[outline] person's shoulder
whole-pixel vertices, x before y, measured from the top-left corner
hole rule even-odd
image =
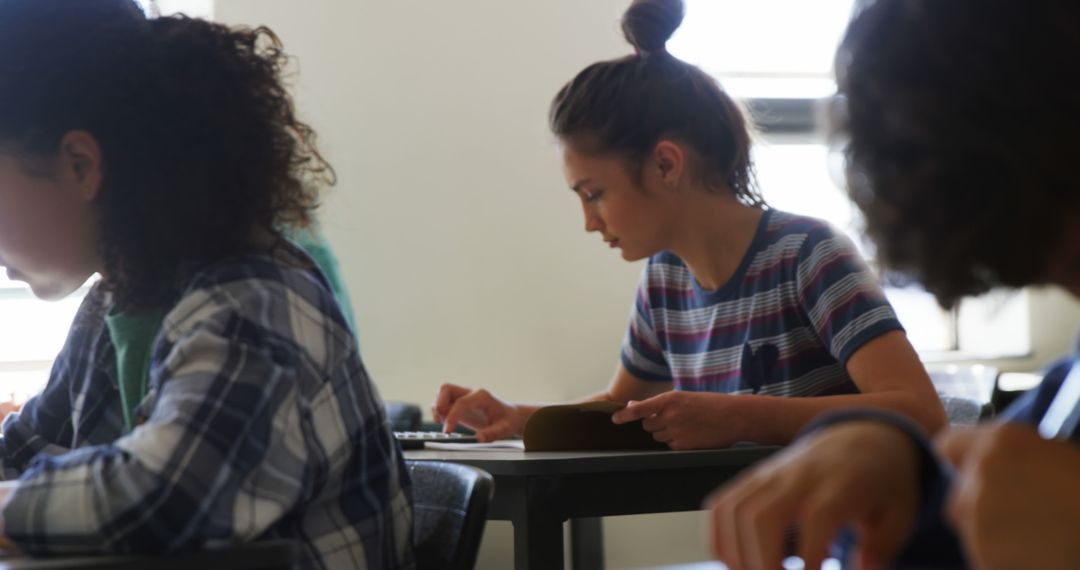
[[[773,210],[770,218],[768,232],[771,242],[787,244],[791,247],[797,247],[799,251],[799,263],[826,261],[838,257],[860,257],[859,250],[849,236],[829,222],[818,218]]]
[[[317,266],[310,256],[290,241],[281,241],[267,252],[253,253],[226,259],[207,266],[193,274],[187,284],[186,290],[220,287],[253,282],[280,283],[292,288],[303,290],[302,283],[318,283],[322,281],[317,271]]]
[[[186,283],[172,312],[173,320],[186,315],[206,314],[213,312],[238,314],[267,326],[285,325],[276,321],[290,318],[293,313],[326,320],[325,326],[347,327],[324,277],[310,257],[291,242],[283,241],[270,252],[240,256],[212,264],[195,273]]]
[[[686,267],[685,262],[673,252],[665,250],[652,255],[647,262],[649,266],[665,266],[682,268]]]
[[[816,242],[843,235],[844,234],[828,222],[818,218],[776,210],[770,210],[766,232],[771,241],[779,241],[786,238],[799,238],[805,242]]]
[[[87,323],[92,323],[96,326],[98,322],[102,320],[108,312],[112,302],[112,295],[100,279],[91,285],[82,299],[78,308],[72,327],[76,327]]]
[[[676,285],[684,282],[688,283],[693,278],[688,267],[682,259],[672,252],[664,250],[652,255],[648,260],[644,270],[644,278],[651,282],[661,283],[669,285]]]

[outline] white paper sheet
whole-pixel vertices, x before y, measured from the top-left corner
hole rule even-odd
[[[440,450],[473,451],[480,451],[489,450],[494,451],[517,450],[525,450],[524,441],[520,439],[512,439],[510,440],[498,440],[493,442],[481,443],[463,443],[441,442],[425,442],[425,449]]]

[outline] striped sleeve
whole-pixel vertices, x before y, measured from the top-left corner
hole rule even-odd
[[[634,376],[643,380],[669,382],[673,380],[673,376],[657,335],[653,322],[649,295],[650,287],[650,275],[653,264],[651,259],[643,271],[632,308],[627,331],[622,344],[621,361],[625,369]]]
[[[904,329],[873,275],[850,239],[827,226],[823,226],[808,233],[800,252],[797,273],[797,287],[800,303],[822,343],[839,362],[846,366],[847,360],[860,348],[872,339],[891,331]]]

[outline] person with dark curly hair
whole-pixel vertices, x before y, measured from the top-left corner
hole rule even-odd
[[[1073,87],[1080,79],[1080,4],[1072,0],[876,0],[855,15],[836,59],[839,91],[846,103],[850,195],[865,214],[868,232],[887,266],[915,275],[946,305],[993,288],[1051,284],[1080,297],[1080,172],[1072,160],[1080,125],[1080,94]],[[1052,364],[1039,387],[1010,406],[998,421],[972,429],[944,432],[932,446],[923,430],[900,417],[866,409],[821,418],[790,448],[720,490],[711,503],[713,551],[734,570],[780,567],[785,529],[797,523],[802,530],[799,550],[807,568],[818,568],[838,533],[844,563],[855,568],[948,568],[1070,570],[1080,567],[1080,355]]]
[[[281,76],[287,58],[271,30],[235,28],[183,16],[147,19],[133,0],[0,0],[0,264],[43,299],[58,299],[79,288],[94,272],[101,275],[81,306],[43,392],[4,420],[0,440],[2,544],[31,554],[168,552],[223,548],[259,539],[288,538],[298,542],[301,568],[412,568],[411,504],[403,459],[386,421],[381,400],[362,363],[353,334],[322,273],[282,232],[307,225],[318,196],[310,189],[332,182],[333,172],[317,151],[312,130],[298,120]]]
[[[736,103],[706,73],[666,52],[665,44],[683,20],[682,0],[635,0],[622,18],[623,30],[636,54],[589,65],[560,90],[551,105],[550,124],[562,150],[566,180],[583,208],[586,231],[597,233],[627,261],[647,259],[616,371],[606,390],[586,398],[628,404],[612,416],[620,424],[641,420],[654,439],[676,449],[721,448],[740,441],[787,444],[804,425],[823,412],[855,405],[878,407],[906,414],[932,432],[947,421],[932,384],[873,274],[848,238],[822,221],[767,208],[754,183],[748,126]],[[538,405],[505,402],[486,391],[449,384],[442,386],[432,412],[451,429],[460,422],[476,429],[484,441],[518,434]]]

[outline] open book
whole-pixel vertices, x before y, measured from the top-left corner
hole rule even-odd
[[[643,429],[640,421],[618,425],[611,422],[611,415],[626,406],[605,400],[579,404],[555,405],[541,407],[531,416],[524,427],[522,439],[502,440],[485,443],[425,442],[426,449],[472,451],[489,450],[562,451],[595,450],[635,450],[668,449],[668,445],[655,441],[651,434]]]
[[[652,434],[644,430],[640,421],[623,424],[613,424],[610,415],[626,406],[605,400],[579,404],[546,406],[537,410],[527,421],[523,431],[524,447],[526,451],[616,450],[667,449],[667,445],[653,439]]]

